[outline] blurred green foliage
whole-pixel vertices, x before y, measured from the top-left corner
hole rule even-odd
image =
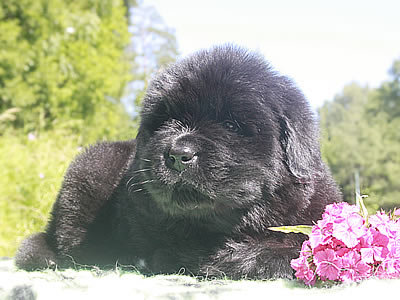
[[[322,139],[322,155],[330,167],[335,178],[341,187],[346,201],[354,203],[355,199],[355,173],[359,173],[361,193],[370,196],[364,201],[370,211],[374,211],[380,208],[388,210],[394,207],[400,207],[400,183],[399,178],[400,168],[400,61],[395,61],[390,71],[391,78],[378,88],[373,89],[353,83],[345,87],[341,94],[337,95],[333,101],[326,102],[319,111],[321,121]]]
[[[67,125],[76,133],[88,126],[102,122],[105,113],[120,119],[122,110],[112,102],[119,102],[123,94],[127,82],[131,80],[131,68],[132,54],[124,51],[130,41],[125,9],[121,1],[105,0],[66,1],[62,0],[7,0],[0,3],[0,87],[0,111],[17,107],[20,111],[12,122],[15,128],[21,128],[26,132],[39,131]],[[99,137],[107,134],[100,130]]]

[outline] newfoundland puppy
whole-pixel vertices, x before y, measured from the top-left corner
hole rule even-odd
[[[341,201],[341,195],[320,155],[317,124],[310,108],[303,95],[288,78],[278,75],[261,56],[231,45],[226,45],[203,51],[180,61],[155,76],[144,99],[140,128],[136,140],[100,143],[89,148],[77,157],[68,170],[54,206],[45,232],[34,234],[23,241],[16,255],[16,265],[23,269],[32,270],[57,266],[63,268],[95,265],[100,267],[133,266],[145,274],[185,272],[197,276],[226,276],[230,278],[293,278],[290,260],[298,256],[304,236],[299,234],[285,234],[267,230],[269,226],[311,224],[320,218],[324,208],[329,203]]]

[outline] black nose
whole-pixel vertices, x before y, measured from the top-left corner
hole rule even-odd
[[[183,170],[193,163],[197,158],[195,151],[191,147],[184,145],[186,146],[180,146],[176,145],[172,147],[171,147],[167,153],[166,154],[166,163],[169,168],[179,171],[179,172]]]

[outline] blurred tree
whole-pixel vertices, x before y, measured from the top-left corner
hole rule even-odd
[[[378,194],[380,195],[379,204],[382,208],[392,206],[400,207],[400,183],[398,175],[400,172],[400,84],[400,59],[395,61],[389,71],[390,79],[382,84],[374,93],[369,104],[366,108],[366,118],[371,120],[374,126],[379,128],[380,136],[381,136],[379,158],[378,162],[380,166],[378,174],[378,179],[376,183]]]
[[[127,83],[132,79],[130,62],[133,56],[126,51],[130,39],[124,5],[120,0],[89,0],[75,1],[53,0],[7,0],[0,2],[0,112],[13,108],[20,109],[13,122],[14,128],[23,128],[25,132],[50,129],[61,124],[79,130],[95,124],[99,131],[97,136],[107,135],[107,129],[123,118],[128,125],[129,119],[120,103]]]
[[[321,149],[325,160],[329,165],[334,176],[342,188],[346,200],[350,202],[354,199],[354,172],[363,166],[363,157],[358,149],[362,133],[365,132],[365,122],[363,118],[363,108],[367,101],[369,90],[354,84],[345,87],[342,93],[336,96],[332,102],[326,102],[319,112],[322,137]]]
[[[52,0],[8,0],[0,3],[0,114],[10,109],[17,109],[18,113],[13,114],[14,118],[2,123],[2,127],[10,124],[27,132],[46,130],[58,127],[67,128],[82,136],[82,143],[92,142],[97,139],[134,137],[136,131],[131,131],[131,127],[135,126],[125,108],[139,107],[150,76],[159,68],[177,58],[177,45],[173,31],[167,27],[154,8],[143,6],[140,1],[130,0],[90,0],[74,1]],[[126,15],[129,10],[130,27]]]
[[[125,15],[129,22],[130,11],[131,9],[132,8],[138,5],[137,1],[135,0],[123,0],[124,4],[126,8],[126,13]]]
[[[379,97],[376,103],[376,108],[383,111],[387,113],[388,118],[390,121],[400,117],[400,59],[395,61],[390,69],[389,74],[391,77],[393,79],[382,84],[382,86],[378,89]]]
[[[341,187],[346,201],[353,202],[355,197],[354,192],[355,188],[354,177],[356,172],[360,173],[361,192],[371,197],[366,202],[371,211],[381,208],[387,209],[400,206],[400,185],[398,179],[400,168],[400,118],[396,115],[395,108],[399,108],[399,100],[396,100],[396,90],[399,86],[397,75],[393,75],[393,80],[383,83],[381,87],[373,90],[354,84],[346,86],[341,94],[337,95],[332,102],[326,102],[319,111],[321,123],[322,140],[321,142],[323,157],[330,167],[335,178]],[[391,109],[387,109],[388,103],[396,103]],[[398,62],[394,62],[393,70]]]
[[[139,108],[152,75],[158,70],[175,61],[178,56],[177,43],[174,30],[168,27],[157,12],[154,7],[144,6],[139,1],[139,5],[131,11],[131,25],[130,30],[133,36],[131,45],[132,52],[136,53],[135,62],[135,71],[134,79],[130,85],[130,90],[135,96],[135,109]]]

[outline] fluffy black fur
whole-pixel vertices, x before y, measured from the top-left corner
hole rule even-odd
[[[291,259],[297,257],[304,235],[274,233],[266,227],[284,225],[310,224],[319,219],[326,204],[342,200],[341,196],[327,168],[321,160],[318,139],[318,128],[308,104],[301,93],[290,80],[275,73],[261,56],[233,46],[222,46],[198,53],[173,65],[156,76],[147,91],[141,116],[141,125],[136,141],[101,143],[93,146],[77,157],[68,170],[51,214],[51,218],[45,232],[27,238],[17,252],[16,263],[20,268],[31,270],[54,265],[66,267],[76,264],[107,266],[134,265],[145,273],[172,273],[184,270],[190,274],[209,276],[227,276],[231,278],[292,278]]]

